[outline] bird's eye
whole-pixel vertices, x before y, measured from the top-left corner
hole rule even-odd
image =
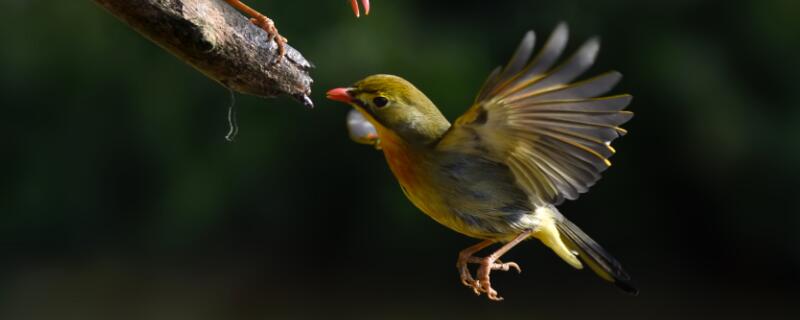
[[[384,97],[380,96],[376,96],[378,97],[373,98],[373,103],[376,107],[380,108],[386,106],[388,103],[388,99]]]

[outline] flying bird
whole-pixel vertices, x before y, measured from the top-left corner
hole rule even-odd
[[[225,0],[228,4],[249,16],[251,22],[268,33],[268,40],[270,41],[274,40],[278,46],[280,58],[285,54],[285,44],[287,43],[287,39],[280,35],[274,23],[271,19],[238,0]],[[348,0],[356,17],[360,17],[360,12],[357,0]],[[366,15],[368,15],[370,10],[370,4],[369,0],[361,0]]]
[[[499,261],[500,257],[522,241],[537,238],[571,266],[581,270],[585,264],[601,278],[632,294],[639,293],[618,261],[555,208],[566,199],[574,200],[596,183],[611,164],[608,159],[615,151],[609,143],[627,132],[619,126],[632,118],[632,112],[623,110],[633,98],[628,94],[606,95],[621,78],[621,74],[613,71],[575,82],[593,63],[600,47],[597,38],[589,39],[570,57],[556,65],[568,39],[568,26],[562,22],[556,27],[538,54],[532,57],[536,35],[529,30],[506,66],[495,69],[488,77],[470,108],[451,125],[430,99],[408,81],[393,75],[372,75],[348,87],[333,89],[327,92],[327,98],[352,105],[372,127],[361,125],[359,121],[347,122],[355,141],[374,145],[382,150],[390,168],[408,199],[418,208],[437,222],[457,232],[483,241],[461,251],[456,264],[462,283],[479,295],[485,293],[490,300],[503,300],[491,284],[491,271],[521,270],[517,263]],[[474,254],[494,244],[500,244],[499,248],[483,258]],[[474,278],[468,264],[478,264]]]

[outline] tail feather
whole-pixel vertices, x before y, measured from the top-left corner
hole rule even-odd
[[[577,252],[579,257],[583,261],[599,276],[607,281],[614,283],[617,287],[629,294],[638,295],[638,291],[630,281],[630,276],[623,269],[620,263],[596,242],[592,239],[577,226],[565,218],[557,220],[556,226],[562,239],[568,248]]]

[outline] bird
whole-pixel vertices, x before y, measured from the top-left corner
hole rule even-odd
[[[381,149],[405,196],[419,209],[437,222],[457,232],[482,241],[459,252],[456,265],[462,283],[479,295],[485,293],[490,300],[504,300],[491,285],[491,271],[521,271],[519,264],[498,260],[523,240],[538,239],[572,267],[582,269],[585,264],[600,277],[633,296],[639,293],[617,260],[555,207],[565,200],[574,200],[596,183],[611,163],[608,159],[615,151],[610,142],[628,132],[620,126],[632,118],[633,112],[624,110],[632,100],[631,94],[605,95],[622,79],[619,72],[611,71],[579,81],[574,81],[593,65],[599,49],[599,39],[592,38],[581,45],[572,56],[556,64],[567,43],[569,27],[563,22],[558,24],[538,53],[534,56],[535,33],[529,30],[507,64],[492,71],[467,111],[451,124],[430,99],[410,82],[398,76],[384,74],[370,75],[351,86],[332,89],[327,92],[328,99],[349,104],[375,128],[360,129],[362,143],[372,144]],[[484,257],[477,257],[477,253],[497,243],[500,247]],[[474,278],[468,267],[477,264]]]
[[[288,40],[284,37],[280,35],[272,20],[239,0],[224,0],[230,5],[236,9],[244,13],[250,17],[250,22],[267,32],[268,36],[268,41],[275,41],[278,47],[279,57],[283,57],[285,54],[285,46]],[[348,0],[356,17],[360,17],[360,12],[357,0]],[[370,11],[370,4],[369,0],[361,0],[366,15],[368,15]]]

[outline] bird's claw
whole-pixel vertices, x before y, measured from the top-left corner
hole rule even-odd
[[[491,266],[492,270],[507,271],[511,269],[515,269],[518,273],[518,274],[522,272],[520,267],[517,263],[513,262],[502,263],[498,261]]]
[[[239,0],[225,0],[229,5],[250,17],[249,21],[253,24],[267,32],[267,38],[269,42],[274,40],[278,47],[278,56],[274,63],[279,63],[287,51],[285,47],[288,40],[279,34],[277,29],[273,21],[256,10],[248,6]]]
[[[459,271],[460,279],[462,283],[463,284],[468,287],[471,287],[474,280],[470,274],[469,270],[467,266],[467,262],[465,258],[463,261],[460,257],[459,259],[456,266]]]
[[[486,293],[487,297],[491,300],[496,301],[501,301],[505,299],[499,296],[497,291],[491,287],[491,283],[490,283],[489,279],[484,279],[482,280],[476,280],[474,285],[474,289],[476,294],[480,295],[480,293]]]
[[[492,270],[508,271],[515,263],[511,262],[507,263],[499,263],[493,259],[488,257],[480,260],[480,266],[477,272],[479,280],[475,281],[475,285],[479,291],[485,293],[490,300],[497,301],[501,301],[504,299],[499,296],[497,291],[491,287],[490,274]],[[519,270],[518,264],[517,269]]]
[[[265,16],[261,15],[250,19],[253,24],[267,32],[267,36],[268,42],[274,40],[278,47],[278,57],[276,63],[280,61],[286,53],[286,49],[285,47],[288,40],[284,37],[280,35],[273,21]]]
[[[489,299],[495,301],[501,301],[504,299],[499,296],[497,291],[491,287],[490,274],[492,270],[503,271],[508,271],[513,269],[521,274],[521,268],[516,262],[503,262],[495,259],[487,258],[479,258],[471,256],[469,257],[459,257],[457,264],[459,271],[462,284],[472,289],[476,295],[486,294]],[[481,264],[477,272],[478,280],[475,280],[471,275],[467,266],[468,263],[477,264]]]
[[[513,262],[503,262],[498,259],[491,263],[490,268],[492,270],[504,271],[508,271],[514,268],[518,273],[522,273],[521,268],[517,263]],[[468,259],[468,263],[479,264],[483,264],[483,259],[475,257],[471,257]]]
[[[273,21],[262,14],[251,8],[238,0],[226,0],[226,2],[251,16],[250,22],[267,32],[269,42],[274,40],[278,47],[278,56],[274,63],[279,63],[286,53],[286,43],[289,41],[284,37],[280,35]],[[357,0],[351,0],[350,3],[356,16],[360,17],[360,12]],[[366,15],[369,15],[370,5],[369,0],[361,0]]]
[[[460,276],[462,284],[468,287],[470,287],[474,288],[474,283],[475,281],[470,274],[469,270],[466,266],[466,263],[461,269],[460,267]]]

